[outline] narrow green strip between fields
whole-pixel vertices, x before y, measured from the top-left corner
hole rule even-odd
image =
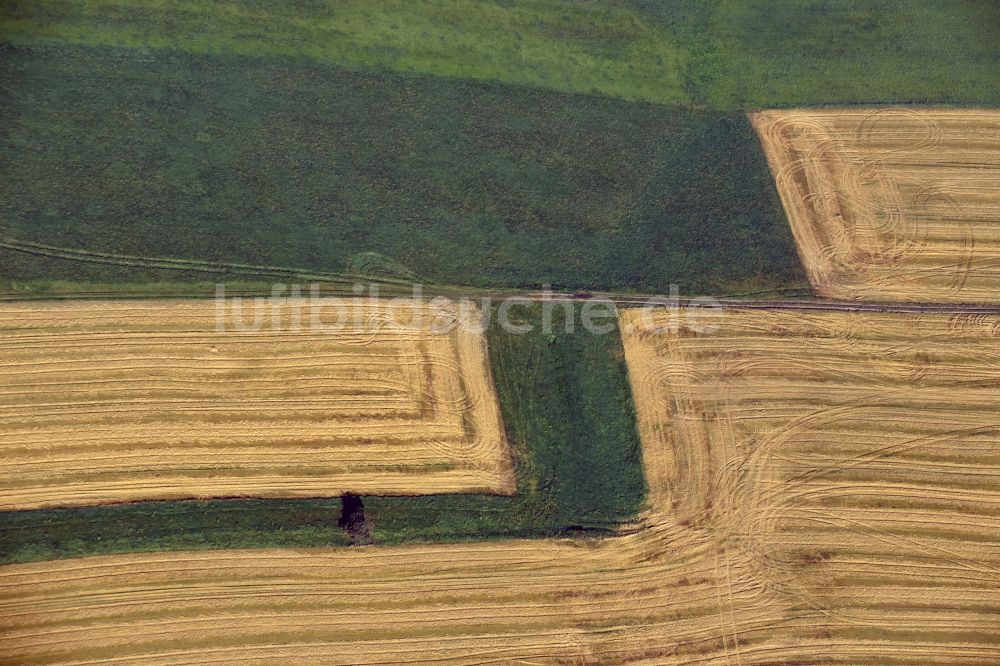
[[[552,311],[553,333],[544,333],[542,305],[514,307],[512,319],[534,326],[530,333],[518,334],[503,330],[494,320],[489,337],[491,362],[517,472],[517,493],[513,498],[461,495],[406,498],[376,497],[365,498],[365,515],[372,524],[376,542],[393,543],[415,540],[449,540],[504,536],[556,535],[571,530],[609,530],[638,513],[645,493],[641,451],[621,341],[614,319],[603,316],[612,311],[605,305],[591,306],[596,322],[612,325],[612,331],[603,335],[586,331],[581,325],[581,305],[556,306]],[[575,332],[563,332],[566,311],[573,312]]]
[[[372,527],[374,542],[384,544],[568,535],[605,534],[637,514],[646,493],[639,442],[620,337],[606,306],[591,306],[595,323],[612,325],[609,334],[588,333],[582,326],[580,304],[552,308],[553,333],[544,332],[541,305],[514,306],[510,319],[534,326],[534,331],[521,335],[503,331],[494,315],[489,334],[490,353],[497,389],[515,461],[517,488],[515,496],[447,495],[420,497],[364,497],[365,514]],[[240,500],[149,502],[100,507],[9,512],[0,513],[0,562],[22,562],[118,552],[185,549],[346,545],[350,542],[338,523],[341,505],[340,499],[321,500]],[[573,313],[575,332],[565,332],[565,307]]]

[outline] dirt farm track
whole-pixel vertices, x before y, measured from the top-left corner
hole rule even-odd
[[[643,441],[650,502],[640,521],[620,536],[596,541],[546,540],[382,548],[144,553],[0,567],[0,660],[4,663],[268,664],[273,662],[527,664],[551,663],[730,664],[995,664],[1000,662],[1000,448],[1000,428],[993,411],[1000,389],[1000,316],[725,310],[713,317],[711,335],[671,326],[664,311],[644,319],[633,311],[623,314],[624,340]]]

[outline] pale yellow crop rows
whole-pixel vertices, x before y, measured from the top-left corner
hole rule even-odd
[[[226,308],[221,331],[216,303],[209,301],[155,301],[5,304],[0,310],[0,510],[80,505],[137,500],[224,497],[327,497],[349,492],[372,494],[424,494],[448,492],[512,492],[514,480],[482,334],[465,327],[444,328],[463,314],[457,310],[407,302],[394,310],[379,301],[358,301],[340,328],[333,328],[331,301],[302,301],[286,301],[275,311],[268,302],[258,305],[258,330],[235,330],[235,311]],[[240,313],[244,328],[252,328],[255,310],[245,303]],[[315,327],[316,312],[326,329]]]
[[[679,520],[706,521],[752,563],[750,575],[763,589],[761,598],[783,599],[790,604],[789,623],[811,618],[817,631],[808,638],[816,646],[806,662],[877,663],[894,659],[908,663],[998,663],[1000,657],[1000,468],[1000,316],[938,315],[730,310],[714,316],[712,333],[657,332],[663,320],[642,323],[635,312],[628,317],[635,329],[625,341],[642,434],[677,457],[668,463],[676,475],[670,502]]]
[[[1000,395],[1000,318],[733,311],[700,322],[718,327],[713,334],[668,329],[670,316],[624,315],[625,349],[636,399],[650,493],[648,510],[620,536],[596,541],[553,540],[339,549],[143,553],[0,567],[0,661],[14,663],[382,663],[540,664],[545,663],[728,664],[825,663],[997,664],[1000,660],[1000,453],[1000,426],[993,411]]]
[[[1000,302],[1000,110],[884,108],[880,109],[827,109],[771,110],[750,114],[769,160],[801,256],[814,287],[821,295],[838,298],[928,302]]]

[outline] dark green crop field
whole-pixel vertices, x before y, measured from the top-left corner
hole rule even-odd
[[[4,235],[53,246],[142,257],[261,264],[317,271],[349,271],[372,252],[422,281],[483,287],[562,287],[664,292],[676,281],[684,292],[725,293],[800,284],[800,270],[767,167],[748,122],[741,113],[702,111],[466,81],[369,73],[240,57],[62,46],[6,48],[0,98],[2,122],[0,220]],[[186,277],[148,268],[48,259],[4,250],[0,278],[12,281],[145,282]]]
[[[125,253],[147,258],[268,264],[299,271],[351,272],[371,258],[426,281],[487,287],[559,287],[663,292],[674,282],[685,292],[734,293],[804,285],[759,149],[742,115],[748,107],[872,103],[1000,104],[1000,6],[988,0],[824,0],[434,0],[152,2],[148,0],[2,0],[0,9],[0,153],[5,187],[0,196],[0,235],[69,249]],[[254,278],[54,259],[0,249],[0,280],[39,291],[63,282],[146,283]]]
[[[635,516],[646,497],[641,454],[621,342],[613,323],[611,334],[591,334],[581,327],[580,306],[572,306],[576,330],[567,334],[562,325],[566,311],[559,305],[552,312],[553,333],[544,333],[540,305],[512,307],[511,321],[532,324],[534,331],[521,335],[505,332],[494,317],[489,333],[490,357],[517,473],[517,493],[512,497],[457,495],[364,498],[365,513],[372,526],[375,543],[471,540],[590,533],[600,534]],[[173,549],[347,545],[348,539],[338,525],[340,499],[326,500],[247,500],[152,502],[99,507],[0,513],[0,562],[40,560],[114,552]],[[604,306],[597,306],[591,319],[601,325],[614,321]]]

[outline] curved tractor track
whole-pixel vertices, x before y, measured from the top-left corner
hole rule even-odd
[[[839,663],[996,664],[1000,658],[1000,549],[994,537],[1000,527],[1000,428],[991,410],[1000,389],[1000,316],[723,310],[697,321],[716,330],[707,334],[663,311],[623,313],[622,327],[643,442],[649,504],[636,524],[615,538],[333,549],[142,553],[0,567],[0,661],[12,663],[229,663],[318,662],[334,664],[425,663],[835,664]]]

